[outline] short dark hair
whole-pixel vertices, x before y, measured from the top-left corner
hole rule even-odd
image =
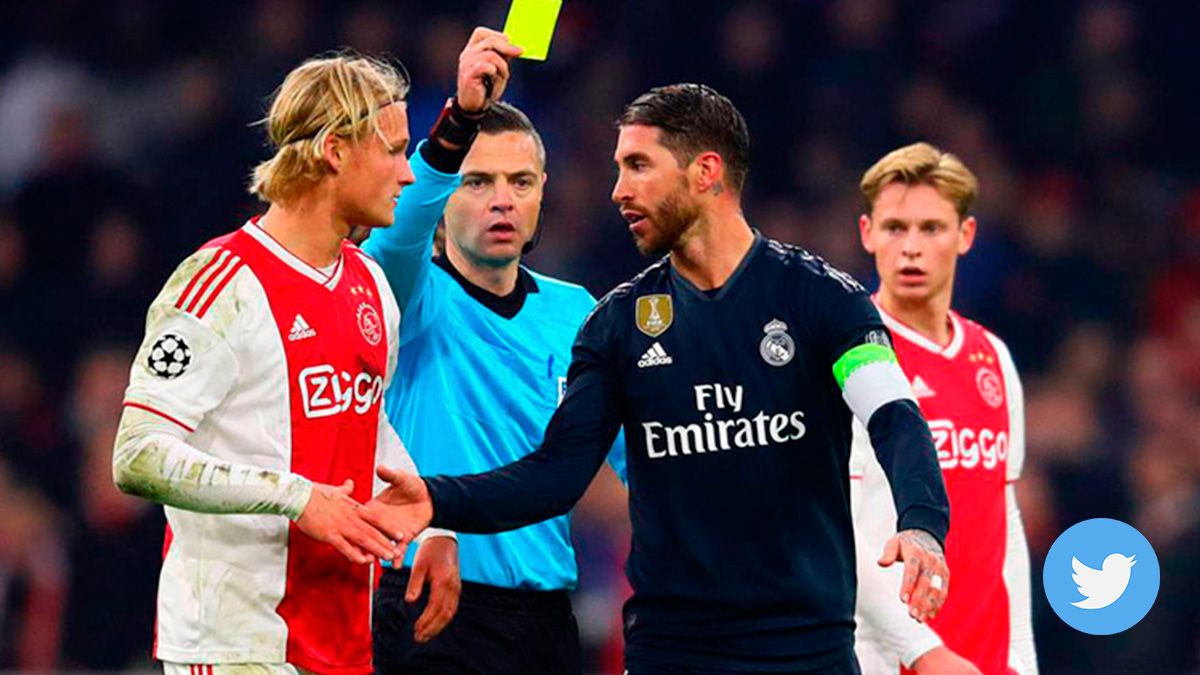
[[[740,192],[749,171],[749,132],[744,118],[730,100],[705,84],[682,83],[653,88],[626,106],[617,122],[618,126],[641,125],[661,128],[661,144],[672,152],[683,166],[689,165],[701,152],[716,151],[725,163],[730,188]]]
[[[533,124],[526,114],[516,107],[508,103],[500,101],[495,101],[490,104],[480,122],[479,132],[494,135],[509,132],[528,133],[533,139],[536,146],[539,160],[543,169],[546,165],[546,153],[543,141]]]

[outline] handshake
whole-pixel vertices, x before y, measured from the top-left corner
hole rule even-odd
[[[430,524],[433,514],[433,504],[424,482],[418,475],[379,466],[376,474],[390,485],[364,505],[351,498],[354,482],[349,480],[339,486],[314,483],[308,503],[295,523],[306,535],[330,545],[355,564],[370,564],[378,560],[395,560],[403,558],[407,545]]]

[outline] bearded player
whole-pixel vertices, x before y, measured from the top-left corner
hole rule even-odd
[[[1006,345],[986,329],[950,310],[957,258],[970,250],[978,225],[968,213],[977,192],[977,180],[958,158],[922,142],[890,152],[865,173],[860,185],[869,212],[858,219],[862,245],[874,257],[881,285],[873,299],[893,337],[895,352],[931,429],[954,516],[954,526],[946,540],[946,555],[956,586],[937,618],[918,624],[896,599],[901,577],[893,570],[881,568],[868,555],[894,534],[895,513],[889,484],[861,428],[856,428],[851,461],[852,494],[858,552],[857,651],[864,673],[897,673],[902,666],[918,673],[1037,673],[1031,626],[1028,551],[1014,490],[1025,450],[1021,384]]]
[[[904,598],[919,617],[933,617],[943,604],[948,573],[941,551],[950,516],[932,439],[888,343],[884,326],[866,291],[853,279],[807,251],[765,238],[751,227],[740,207],[749,164],[749,131],[734,103],[708,86],[684,83],[652,89],[629,104],[621,115],[614,159],[619,171],[612,195],[640,252],[661,257],[641,274],[610,292],[586,320],[574,344],[564,399],[551,417],[538,449],[511,463],[480,474],[426,478],[380,468],[391,485],[364,508],[374,523],[403,539],[431,523],[463,533],[507,531],[566,513],[584,493],[622,427],[626,436],[632,542],[626,569],[634,594],[624,607],[625,666],[630,675],[722,673],[859,673],[853,650],[855,575],[848,469],[852,418],[863,420],[896,490],[898,534],[881,547],[890,562],[904,561]]]
[[[371,498],[375,465],[394,462],[414,467],[380,404],[397,363],[399,309],[381,268],[346,239],[354,228],[391,226],[397,196],[414,178],[408,163],[407,79],[389,64],[345,54],[306,62],[290,73],[274,98],[266,123],[275,155],[255,169],[252,191],[270,204],[265,214],[202,247],[177,268],[149,309],[145,338],[134,363],[114,451],[114,479],[122,490],[163,504],[169,522],[158,598],[155,654],[168,674],[249,672],[366,674],[372,671],[370,621],[374,561],[400,556],[403,542],[394,543],[362,519],[359,505]],[[508,77],[507,62],[483,40],[469,44],[462,57],[476,81],[491,76],[499,91]]]

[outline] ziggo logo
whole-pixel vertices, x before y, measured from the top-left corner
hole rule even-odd
[[[353,405],[355,414],[364,414],[383,397],[383,380],[382,376],[361,372],[356,377],[345,371],[339,373],[330,365],[310,366],[300,371],[298,379],[305,415],[309,418],[321,418],[345,412]]]
[[[929,420],[928,423],[937,451],[940,468],[945,469],[957,468],[972,469],[982,464],[982,468],[990,470],[1007,459],[1009,448],[1009,439],[1007,431],[995,432],[990,429],[975,430],[967,427],[956,429],[954,423],[948,420]]]

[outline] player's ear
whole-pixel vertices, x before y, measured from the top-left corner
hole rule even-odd
[[[694,180],[699,193],[706,193],[711,192],[715,196],[727,189],[724,173],[724,164],[720,155],[715,152],[710,151],[702,153],[695,158],[690,166],[694,173]],[[721,185],[720,189],[714,190],[717,184]]]
[[[347,150],[345,139],[335,134],[329,133],[324,139],[322,145],[322,156],[335,174],[342,168],[344,156]]]
[[[870,235],[870,231],[872,225],[870,217],[866,214],[861,214],[858,223],[860,235],[860,242],[864,250],[868,253],[874,255],[875,253],[875,247]]]
[[[972,215],[963,220],[960,226],[960,235],[958,249],[958,255],[965,255],[972,248],[977,228],[976,220]]]

